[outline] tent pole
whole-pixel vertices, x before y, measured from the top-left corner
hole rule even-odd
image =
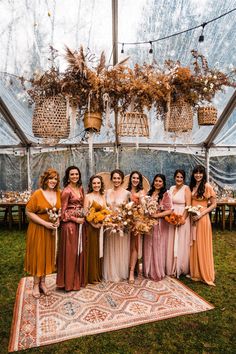
[[[117,64],[118,60],[118,0],[112,0],[112,39],[113,59],[113,66]],[[119,146],[118,125],[118,112],[115,108],[114,114],[115,124],[115,147],[116,155],[116,168],[119,168]]]
[[[207,181],[209,181],[209,149],[205,147],[205,157],[206,171]]]
[[[31,179],[30,163],[30,155],[31,157],[30,151],[30,147],[27,147],[27,151],[26,149],[27,153],[27,189],[31,191],[32,186]]]

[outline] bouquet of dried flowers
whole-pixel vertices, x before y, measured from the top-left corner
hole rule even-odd
[[[61,215],[61,210],[60,208],[58,209],[55,207],[51,208],[46,208],[46,211],[49,217],[49,219],[53,224],[57,224],[56,223],[60,217]]]
[[[177,214],[173,212],[173,213],[169,214],[171,215],[165,216],[165,221],[166,221],[170,224],[175,226],[179,226],[184,224],[184,220],[182,215]]]
[[[186,206],[185,209],[190,213],[194,215],[196,215],[200,216],[201,213],[200,210],[202,207],[201,205],[193,206],[189,205],[191,206]]]

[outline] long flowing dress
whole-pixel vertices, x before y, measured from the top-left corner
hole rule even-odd
[[[100,247],[99,238],[100,240],[100,229],[102,233],[101,229],[93,227],[90,223],[87,223],[87,227],[88,249],[88,283],[93,283],[100,282],[102,279],[102,258],[99,251]]]
[[[143,255],[143,268],[144,276],[149,278],[155,281],[159,281],[165,277],[165,268],[166,246],[166,241],[168,230],[168,225],[164,218],[160,218],[158,224],[154,225],[153,229],[151,233],[144,236]],[[163,211],[172,209],[172,205],[171,198],[168,192],[165,192],[162,199],[159,203],[162,212]]]
[[[85,225],[79,224],[74,221],[79,217],[81,217],[81,213],[83,208],[84,194],[82,187],[80,189],[80,197],[68,186],[62,191],[61,198],[62,206],[61,217],[62,223],[60,240],[59,245],[58,258],[57,287],[64,289],[67,291],[78,290],[82,287],[86,286],[87,282],[87,246]]]
[[[189,274],[190,243],[191,239],[190,230],[190,217],[188,216],[185,221],[185,224],[181,225],[177,227],[169,224],[168,236],[167,237],[166,270],[166,274],[169,275],[176,276],[178,279],[181,274]],[[175,214],[182,215],[184,214],[186,204],[185,201],[185,191],[190,187],[183,185],[174,195],[175,186],[170,187],[170,194],[172,198],[173,210]]]
[[[190,249],[190,273],[192,280],[202,281],[210,285],[214,285],[215,276],[214,267],[213,251],[212,236],[212,229],[210,220],[209,213],[207,213],[199,219],[196,223],[191,225],[191,232],[193,240],[192,245]],[[198,199],[196,195],[192,193],[192,206],[202,205],[201,212],[207,208],[209,199],[212,197],[215,197],[215,193],[212,187],[209,183],[205,183],[205,191],[202,199]]]
[[[128,278],[129,270],[130,244],[130,237],[129,233],[125,233],[121,234],[120,232],[113,233],[112,230],[105,230],[104,247],[104,255],[103,272],[103,276],[105,281],[110,281],[117,282]],[[109,208],[114,209],[120,206],[129,200],[130,192],[122,188],[120,195],[116,200],[112,200],[111,195],[112,189],[107,189],[106,200],[107,204]]]
[[[139,261],[142,257],[142,247],[143,235],[138,235],[131,231],[130,234],[131,243],[134,242],[135,249],[138,255],[138,259]],[[140,198],[141,198],[146,195],[142,189],[139,193],[133,193],[131,192],[130,196],[131,202],[132,200],[135,204],[139,204],[141,203]],[[139,268],[142,264],[140,263],[140,265],[138,264]],[[136,270],[139,272],[139,269]],[[131,251],[132,253],[132,250]]]
[[[55,234],[52,230],[48,229],[42,225],[38,224],[31,220],[29,220],[29,224],[27,232],[26,251],[24,268],[26,272],[34,276],[40,277],[55,272],[56,269],[55,264]],[[56,205],[51,205],[45,197],[42,190],[38,188],[33,194],[27,204],[26,208],[29,212],[37,214],[40,218],[46,221],[50,221],[47,213],[47,209],[51,209],[55,206],[57,210],[61,208],[60,193],[58,190],[57,194],[57,198]]]

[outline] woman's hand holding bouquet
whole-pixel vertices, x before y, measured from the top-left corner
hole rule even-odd
[[[189,205],[191,206],[186,206],[185,209],[189,211],[188,212],[192,214],[192,218],[193,222],[194,222],[198,221],[201,217],[202,216],[201,213],[200,209],[203,207],[201,205],[193,206]]]
[[[171,215],[165,216],[165,221],[166,221],[170,224],[175,226],[179,226],[185,224],[185,220],[182,215],[177,214],[173,212],[173,213],[169,214]]]

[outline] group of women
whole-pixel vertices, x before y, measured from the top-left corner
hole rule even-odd
[[[158,204],[157,211],[151,215],[156,221],[151,231],[143,236],[125,229],[122,232],[103,227],[101,223],[87,222],[85,216],[88,211],[94,203],[102,208],[114,209],[129,201],[139,204],[145,196],[145,192],[143,188],[143,176],[137,171],[131,172],[127,189],[123,189],[124,173],[118,169],[112,171],[110,176],[113,187],[105,192],[103,178],[97,174],[90,178],[86,195],[82,186],[80,170],[74,165],[67,168],[63,181],[64,189],[60,193],[59,188],[60,180],[58,172],[52,168],[45,171],[40,180],[40,188],[33,193],[26,207],[29,223],[27,234],[25,265],[25,270],[34,276],[33,296],[39,299],[41,292],[45,295],[51,295],[45,283],[45,276],[57,270],[56,284],[58,289],[62,289],[66,291],[77,290],[89,283],[97,283],[103,280],[117,282],[128,278],[130,284],[134,283],[136,272],[155,281],[163,279],[166,275],[178,277],[182,274],[189,276],[192,280],[204,282],[209,285],[214,285],[214,268],[212,244],[212,233],[209,212],[216,207],[215,194],[212,187],[207,183],[205,168],[199,164],[193,170],[189,187],[185,183],[185,172],[180,169],[174,173],[175,185],[167,191],[165,175],[161,174],[156,175],[147,194]],[[165,217],[174,212],[182,217],[181,225],[175,226],[165,222]],[[55,235],[60,222],[61,230],[58,243],[57,262],[55,266]],[[190,214],[185,207],[190,205],[195,206],[201,211],[197,214]],[[60,217],[51,220],[49,210],[61,210]],[[142,263],[137,268],[137,259],[142,259]]]

